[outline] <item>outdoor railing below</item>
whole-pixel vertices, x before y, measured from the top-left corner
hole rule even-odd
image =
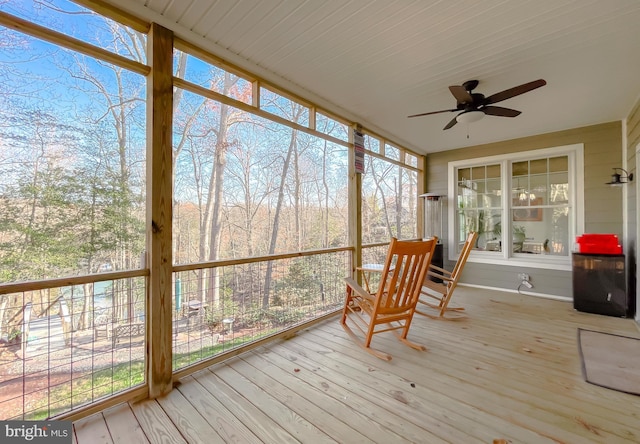
[[[107,403],[144,395],[146,388],[146,299],[149,270],[140,269],[66,278],[0,285],[0,322],[0,420],[35,420],[70,414]],[[342,306],[345,290],[343,278],[350,273],[352,248],[345,247],[263,257],[174,266],[173,297],[173,372],[188,373],[192,366],[224,355],[335,312]]]
[[[135,270],[2,286],[7,291],[0,306],[0,420],[31,420],[44,419],[65,413],[143,385],[145,381],[145,336],[139,334],[144,321],[147,270]],[[112,332],[121,332],[116,342]]]
[[[341,248],[277,255],[241,260],[218,261],[204,264],[174,266],[174,324],[173,367],[175,371],[285,331],[337,310],[343,303],[345,290],[343,278],[349,274],[352,248]]]

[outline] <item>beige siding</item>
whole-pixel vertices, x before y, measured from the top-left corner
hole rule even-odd
[[[623,238],[622,189],[604,186],[605,182],[609,181],[614,167],[622,166],[622,123],[617,121],[596,125],[489,144],[475,146],[449,151],[431,154],[427,158],[427,192],[447,193],[447,166],[450,161],[476,158],[580,143],[584,144],[584,157],[585,233],[613,233]],[[535,288],[529,291],[552,295],[572,297],[571,272],[554,270],[528,269],[473,263],[468,263],[462,279],[467,283],[515,290],[518,285],[517,273],[524,271],[531,275]],[[640,125],[636,124],[639,128],[636,132],[640,142]]]
[[[521,281],[517,278],[519,273],[527,273],[531,278],[534,288],[530,290],[524,287],[519,288],[522,292],[536,292],[547,295],[565,296],[567,297],[571,296],[572,286],[570,273],[558,270],[541,270],[536,268],[524,267],[513,267],[499,266],[499,272],[496,265],[468,262],[465,267],[463,278],[464,282],[470,283],[484,287],[488,287],[493,288],[498,287],[513,291],[517,290]]]

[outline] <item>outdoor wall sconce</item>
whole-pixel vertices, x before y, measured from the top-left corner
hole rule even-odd
[[[625,170],[621,168],[613,168],[615,172],[611,177],[611,181],[606,183],[607,185],[616,186],[620,186],[623,184],[633,181],[633,173],[629,173]],[[624,174],[619,173],[619,171],[623,172]]]

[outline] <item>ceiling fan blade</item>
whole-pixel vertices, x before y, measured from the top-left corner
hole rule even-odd
[[[515,117],[522,113],[516,110],[497,106],[486,106],[480,109],[481,111],[488,115],[508,117]]]
[[[445,130],[449,129],[455,125],[456,125],[457,121],[457,116],[456,116],[442,129]]]
[[[458,104],[467,103],[472,103],[473,99],[471,95],[463,86],[456,85],[452,86],[448,86],[452,94],[456,99]]]
[[[443,110],[431,112],[422,113],[418,114],[412,115],[407,116],[408,118],[417,117],[435,114],[447,112],[451,112],[458,111],[457,109],[446,109],[448,110]]]
[[[539,79],[534,81],[524,84],[499,92],[488,97],[484,99],[484,104],[491,104],[499,102],[519,95],[540,87],[546,85],[546,81],[542,79]]]

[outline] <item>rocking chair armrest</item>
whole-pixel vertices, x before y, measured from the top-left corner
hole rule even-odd
[[[427,276],[432,276],[436,278],[440,279],[444,281],[449,282],[453,281],[453,279],[449,276],[431,271],[430,269],[427,273],[429,275]]]
[[[441,274],[444,274],[451,275],[451,272],[447,270],[432,264],[430,264],[429,266],[429,270],[431,273],[431,270],[435,270]]]
[[[371,293],[367,292],[361,285],[359,285],[355,279],[349,277],[345,277],[344,279],[347,285],[348,286],[358,295],[364,298],[372,298],[372,297]]]

